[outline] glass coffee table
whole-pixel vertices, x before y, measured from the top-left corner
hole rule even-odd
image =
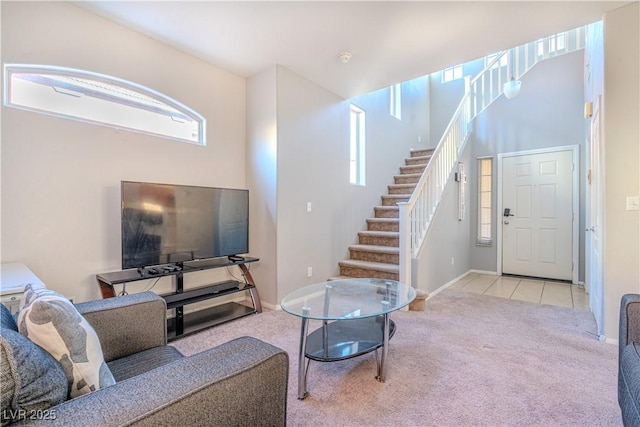
[[[385,366],[388,350],[388,342],[395,332],[395,323],[389,319],[389,314],[406,306],[415,298],[416,292],[411,286],[392,280],[366,278],[362,279],[353,278],[337,280],[305,286],[287,295],[280,303],[283,310],[302,319],[298,369],[298,398],[303,399],[307,396],[306,379],[310,361],[333,362],[363,355],[376,350],[377,370],[376,379],[383,383],[385,379]],[[322,320],[322,326],[308,335],[308,320]],[[378,348],[382,348],[382,356],[378,357]]]

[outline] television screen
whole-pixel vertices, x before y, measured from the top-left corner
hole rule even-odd
[[[183,262],[201,259],[246,254],[248,250],[248,225],[249,197],[248,190],[123,181],[121,185],[122,231],[122,269]]]

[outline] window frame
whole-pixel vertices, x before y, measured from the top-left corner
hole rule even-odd
[[[479,246],[493,246],[493,235],[494,229],[493,225],[494,211],[493,201],[494,163],[492,156],[477,157],[477,175],[478,179],[477,200],[477,229],[476,244]],[[489,174],[483,174],[483,162],[489,162]],[[483,177],[489,177],[488,189],[484,188],[483,181]],[[488,222],[483,216],[483,210],[489,209]],[[483,193],[488,193],[488,205],[483,202]],[[484,226],[488,226],[489,231],[488,235],[482,231]]]
[[[463,78],[463,64],[459,64],[443,69],[441,73],[441,83],[446,83],[461,79]],[[446,76],[450,71],[450,78]]]
[[[365,163],[365,156],[366,112],[362,109],[353,104],[350,104],[350,140],[349,144],[350,148],[350,184],[361,186],[366,186]]]
[[[8,107],[81,122],[87,123],[199,145],[206,146],[206,120],[202,115],[178,101],[164,94],[139,84],[116,77],[90,71],[60,66],[10,63],[4,65],[4,86],[3,105]],[[33,88],[41,89],[47,85],[56,93],[63,95],[54,106],[46,106],[43,100],[38,106],[37,96],[32,96],[32,100],[18,102],[13,96],[18,93],[13,81],[34,83]],[[170,121],[167,125],[174,133],[153,131],[156,127],[150,124],[145,127],[143,115],[154,114],[148,118],[162,121],[168,119],[176,123],[189,123],[179,130],[186,134],[191,128],[191,138],[178,136],[178,126],[172,127]],[[112,119],[118,116],[114,111],[121,113],[126,109],[133,109],[139,113],[139,117],[133,119],[137,127],[127,126],[123,120]],[[98,107],[90,108],[72,106],[72,99],[82,99],[97,105],[101,103],[114,109],[110,114]],[[83,116],[73,114],[73,109],[82,110]],[[91,87],[91,82],[96,83],[95,87]],[[76,78],[76,82],[69,82]]]
[[[495,69],[505,67],[509,66],[508,65],[508,56],[510,55],[503,55],[497,62],[492,65],[491,69]],[[503,54],[503,51],[499,52],[498,52],[490,54],[486,56],[485,57],[484,68],[487,68],[496,58],[502,54]]]
[[[390,115],[394,117],[399,120],[401,120],[402,104],[402,87],[401,83],[390,85]]]

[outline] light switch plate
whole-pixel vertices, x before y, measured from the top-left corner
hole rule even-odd
[[[640,210],[640,197],[638,196],[628,196],[626,199],[626,210],[629,211],[636,211]]]

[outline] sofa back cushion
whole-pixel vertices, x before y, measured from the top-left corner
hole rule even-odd
[[[60,364],[48,353],[8,325],[7,319],[3,317],[0,329],[0,394],[1,398],[0,417],[2,426],[14,421],[23,420],[36,411],[45,410],[66,400],[68,395],[68,383],[67,378]]]
[[[15,331],[19,331],[14,317],[9,310],[4,304],[0,303],[0,327],[8,329]]]
[[[107,386],[115,384],[114,378],[105,362],[99,340],[95,331],[68,299],[56,292],[45,288],[33,289],[27,284],[23,298],[24,306],[20,308],[18,315],[18,327],[20,332],[32,341],[47,350],[61,365],[68,378],[70,398],[73,398]]]

